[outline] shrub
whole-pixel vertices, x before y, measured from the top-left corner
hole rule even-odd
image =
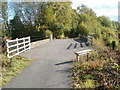
[[[116,46],[118,43],[118,39],[116,31],[107,27],[103,27],[101,32],[102,34],[102,38],[105,42],[107,46],[110,46],[112,42],[112,41],[116,41]]]
[[[46,29],[44,33],[45,37],[46,38],[51,37],[49,36],[53,34],[52,31],[48,30],[47,30]]]
[[[83,61],[77,62],[75,62],[73,68],[72,67],[73,75],[73,87],[76,88],[91,88],[100,89],[101,87],[108,89],[119,89],[120,85],[119,78],[119,71],[120,65],[119,67],[120,62],[119,64],[120,57],[119,53],[112,50],[108,47],[106,47],[103,41],[104,40],[94,39],[93,38],[94,45],[93,43],[93,48],[97,50],[97,53],[93,54],[93,55],[91,54],[88,59],[89,60],[85,60],[85,57],[79,58]]]
[[[82,22],[82,23],[78,25],[77,33],[82,35],[87,36],[89,33],[89,31],[86,25]]]
[[[63,31],[64,30],[59,29],[58,30],[54,30],[54,38],[55,36],[58,40],[59,39],[64,36]]]

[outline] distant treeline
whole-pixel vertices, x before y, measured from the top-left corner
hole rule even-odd
[[[79,6],[76,10],[72,8],[71,4],[73,3],[69,2],[41,2],[37,3],[25,2],[13,2],[11,3],[3,2],[1,3],[1,7],[0,9],[2,13],[2,15],[0,15],[0,19],[2,20],[1,25],[1,36],[3,37],[12,38],[12,39],[21,37],[30,36],[38,36],[41,38],[45,38],[49,36],[51,33],[56,38],[71,38],[78,37],[79,34],[87,36],[88,34],[92,34],[94,37],[95,38],[101,39],[105,41],[106,45],[111,45],[112,41],[116,41],[116,45],[118,45],[119,41],[118,36],[118,32],[120,32],[120,25],[118,22],[112,21],[107,17],[105,16],[101,16],[97,17],[95,12],[91,9],[84,5]],[[14,18],[12,19],[8,19],[12,17]]]

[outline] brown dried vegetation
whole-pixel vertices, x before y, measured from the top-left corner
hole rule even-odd
[[[89,57],[88,61],[83,60],[86,58],[82,58],[82,60],[85,62],[79,61],[81,62],[75,62],[73,68],[72,67],[73,75],[73,82],[72,87],[77,88],[89,88],[106,89],[120,89],[120,56],[119,51],[114,51],[107,47],[105,47],[103,43],[102,43],[100,47],[99,48],[100,43],[98,41],[97,39],[97,45],[95,41],[94,40],[95,44],[94,42],[94,49],[98,50],[97,51],[97,53],[95,53]],[[87,85],[86,83],[87,81]]]

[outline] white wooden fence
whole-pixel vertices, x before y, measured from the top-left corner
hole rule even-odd
[[[27,37],[24,37],[19,39],[17,38],[13,40],[6,40],[7,44],[7,57],[10,58],[14,57],[15,55],[19,55],[21,53],[30,49],[31,48],[30,37],[31,36]]]

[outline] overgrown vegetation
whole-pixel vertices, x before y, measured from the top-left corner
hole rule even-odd
[[[9,59],[5,56],[1,54],[0,53],[0,57],[2,57],[2,60],[1,58],[0,63],[1,61],[0,66],[2,70],[0,73],[0,78],[1,76],[0,81],[0,87],[4,86],[7,82],[11,80],[14,76],[21,72],[22,70],[23,69],[31,63],[32,59],[25,58],[23,57],[17,56],[13,57],[15,58]]]
[[[119,90],[120,88],[120,77],[119,79],[120,75],[120,53],[116,51],[116,52],[111,49],[107,47],[105,47],[104,43],[102,41],[98,40],[94,40],[94,49],[97,51],[90,55],[90,56],[87,61],[85,57],[79,58],[82,60],[79,62],[75,62],[73,68],[72,67],[73,77],[73,82],[72,87],[77,88],[94,88],[103,90],[104,89],[117,89]]]

